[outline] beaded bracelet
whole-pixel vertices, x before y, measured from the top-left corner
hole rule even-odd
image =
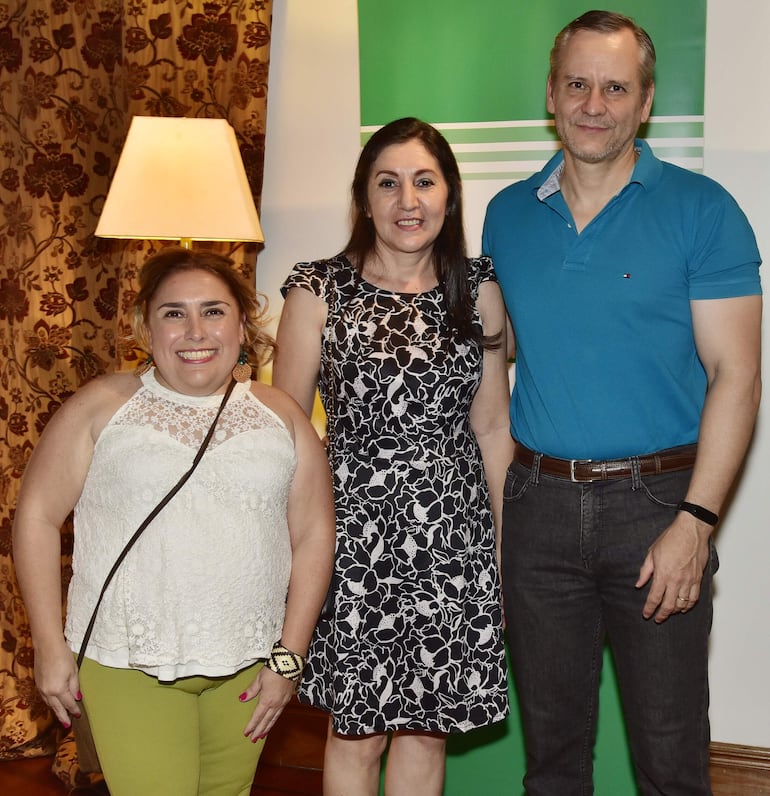
[[[274,644],[270,655],[266,662],[266,667],[275,673],[287,679],[295,682],[299,680],[307,660],[302,656],[287,649],[280,640]]]

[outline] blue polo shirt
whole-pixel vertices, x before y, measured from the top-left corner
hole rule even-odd
[[[630,181],[579,234],[558,186],[564,155],[557,153],[539,174],[504,189],[489,202],[484,225],[483,253],[492,257],[515,333],[517,346],[516,377],[510,408],[512,436],[535,451],[563,458],[607,459],[647,453],[696,441],[707,381],[695,348],[689,301],[760,294],[759,253],[751,226],[733,198],[715,181],[657,159],[644,141],[636,140],[639,157]]]

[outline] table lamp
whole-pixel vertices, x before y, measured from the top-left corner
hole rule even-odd
[[[265,241],[233,129],[225,119],[134,116],[94,234],[99,237],[158,240],[177,240],[188,249],[193,241]]]

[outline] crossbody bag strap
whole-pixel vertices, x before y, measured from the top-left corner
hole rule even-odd
[[[231,379],[217,412],[199,448],[191,466],[148,515],[124,546],[106,577],[88,624],[77,659],[77,668],[81,666],[101,602],[110,583],[124,559],[146,528],[181,488],[190,477],[199,464],[215,430],[216,425],[233,390],[236,383],[235,379]]]

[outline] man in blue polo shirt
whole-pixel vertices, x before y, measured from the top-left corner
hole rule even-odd
[[[538,175],[506,188],[489,203],[482,250],[493,258],[515,334],[517,361],[510,415],[517,450],[506,481],[502,561],[507,628],[527,747],[526,791],[529,796],[592,794],[592,753],[595,739],[599,674],[605,637],[612,647],[640,793],[710,795],[707,650],[712,613],[711,580],[718,563],[710,536],[750,441],[760,395],[760,315],[759,253],[749,223],[730,195],[715,182],[658,160],[636,135],[653,102],[655,51],[649,36],[628,17],[592,10],[572,22],[555,39],[546,96],[563,148]]]

